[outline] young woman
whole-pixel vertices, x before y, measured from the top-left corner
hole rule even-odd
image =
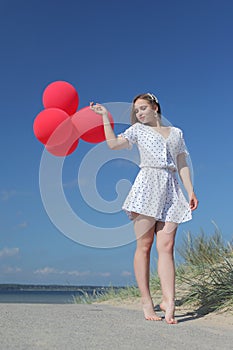
[[[193,218],[191,212],[197,208],[198,201],[194,192],[189,169],[186,161],[187,151],[181,130],[175,127],[162,125],[161,118],[161,109],[157,97],[149,93],[137,95],[133,100],[131,116],[131,126],[120,135],[116,136],[109,122],[107,109],[103,105],[91,103],[90,108],[95,112],[102,115],[103,119],[106,141],[109,147],[114,150],[126,148],[130,148],[136,142],[140,155],[140,170],[124,203],[123,208],[134,222],[134,227],[137,243],[134,260],[135,275],[141,295],[144,315],[147,320],[162,320],[156,315],[150,292],[149,284],[150,254],[155,235],[158,254],[158,274],[160,279],[163,298],[160,307],[165,313],[165,321],[170,324],[176,324],[177,322],[174,316],[175,308],[175,282],[174,249],[175,237],[178,225]],[[186,200],[182,192],[177,179],[177,171],[188,194],[189,204]]]

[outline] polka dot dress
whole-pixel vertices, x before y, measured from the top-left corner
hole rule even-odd
[[[140,155],[140,170],[128,195],[123,205],[122,209],[126,211],[130,219],[132,219],[131,211],[155,218],[156,221],[171,222],[178,224],[192,219],[191,211],[188,203],[179,185],[177,178],[177,155],[184,152],[188,154],[183,137],[182,132],[179,128],[174,127],[170,127],[169,137],[165,138],[151,127],[140,123],[135,123],[120,135],[128,140],[131,148],[133,144],[137,144]]]

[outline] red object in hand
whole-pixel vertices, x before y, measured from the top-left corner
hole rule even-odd
[[[98,143],[106,140],[104,130],[103,120],[102,116],[98,114],[91,110],[89,106],[88,106],[76,112],[72,117],[72,122],[78,133],[80,138],[87,142],[94,143]],[[112,115],[108,112],[108,116],[112,127],[114,127],[114,123]]]
[[[57,108],[49,108],[40,112],[36,117],[34,121],[33,127],[34,133],[38,140],[44,144],[48,144],[51,146],[57,145],[63,143],[67,139],[68,139],[71,134],[73,127],[70,116],[66,112]]]
[[[77,132],[74,127],[69,138],[61,144],[54,146],[53,146],[46,144],[45,148],[46,146],[47,151],[55,156],[63,157],[69,155],[75,151],[78,145],[78,143],[79,141]]]
[[[69,115],[73,115],[76,111],[78,107],[79,101],[79,97],[77,92],[75,88],[69,83],[65,81],[55,81],[47,86],[44,91],[43,94],[42,101],[43,99],[43,104],[45,108],[56,108],[60,109],[64,111]]]

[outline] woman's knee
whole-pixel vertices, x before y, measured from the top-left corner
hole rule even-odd
[[[149,253],[151,250],[153,244],[154,238],[154,234],[152,235],[151,233],[149,236],[149,234],[142,237],[137,240],[137,249],[142,252],[145,253]]]
[[[156,245],[158,253],[167,253],[172,254],[174,250],[174,243],[175,245],[174,239],[166,240],[159,240],[157,239]]]
[[[167,223],[159,223],[156,228],[156,234],[157,238],[156,241],[157,251],[160,252],[172,254],[174,249],[175,239],[176,232],[177,228],[177,226],[175,226],[174,225],[173,230],[170,231],[171,227],[172,229],[171,225],[167,225]],[[169,227],[169,231],[168,229]]]

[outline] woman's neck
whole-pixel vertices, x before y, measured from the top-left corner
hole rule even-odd
[[[160,120],[153,120],[153,121],[146,123],[146,125],[156,128],[160,128],[162,125]]]

